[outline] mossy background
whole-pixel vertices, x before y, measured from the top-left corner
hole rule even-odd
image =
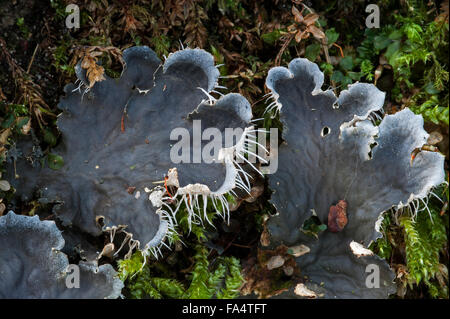
[[[427,131],[442,138],[433,145],[446,155],[446,173],[448,177],[448,128],[449,122],[448,63],[448,1],[377,1],[381,13],[379,29],[367,29],[365,23],[367,1],[235,0],[159,0],[29,1],[0,1],[0,154],[2,163],[8,153],[13,154],[15,141],[22,135],[33,135],[52,168],[57,169],[63,165],[63,158],[55,158],[50,149],[59,143],[60,136],[55,124],[58,113],[56,106],[66,84],[75,81],[74,64],[88,52],[101,52],[99,59],[107,75],[118,77],[121,71],[121,53],[125,48],[136,45],[148,45],[161,57],[179,49],[181,44],[203,48],[213,54],[223,76],[222,84],[232,92],[240,92],[251,102],[255,118],[265,117],[264,127],[279,126],[277,119],[262,115],[267,103],[262,98],[267,91],[263,84],[268,70],[277,64],[286,65],[293,57],[305,57],[317,63],[326,75],[324,86],[331,86],[337,93],[356,81],[374,83],[387,94],[384,110],[391,114],[407,106],[425,118]],[[288,284],[298,280],[297,273],[287,276],[281,272],[269,274],[263,271],[265,256],[276,252],[262,252],[258,248],[265,239],[264,222],[274,211],[267,201],[271,192],[266,189],[256,202],[243,204],[233,214],[229,226],[218,218],[214,219],[215,227],[194,227],[190,232],[183,224],[183,211],[179,215],[179,236],[172,239],[172,250],[163,249],[163,257],[157,261],[150,261],[141,272],[142,260],[138,253],[127,261],[113,261],[126,283],[125,296],[139,298],[231,298],[258,288],[262,295],[269,296],[283,290]],[[383,227],[384,237],[372,246],[375,252],[387,260],[397,275],[398,290],[396,298],[448,298],[448,186],[442,185],[429,197],[427,208],[423,203],[417,214],[411,209],[386,212]],[[14,209],[17,213],[50,215],[51,208],[34,201],[27,203],[13,202],[14,190],[0,190],[0,212]],[[320,15],[314,26],[323,32],[325,37],[310,36],[296,41],[295,32],[305,30],[305,25],[295,22],[293,5],[305,16],[312,11]],[[67,29],[65,25],[66,7],[70,2],[79,5],[81,14],[80,29]],[[250,284],[257,277],[259,284]]]

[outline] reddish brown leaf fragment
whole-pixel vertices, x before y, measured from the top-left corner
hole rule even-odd
[[[340,200],[336,206],[331,206],[329,211],[328,220],[328,229],[332,232],[339,232],[343,230],[346,225],[348,221],[347,216],[347,202],[344,200]]]
[[[121,131],[122,133],[125,132],[125,126],[124,122],[125,114],[123,114],[121,118]]]

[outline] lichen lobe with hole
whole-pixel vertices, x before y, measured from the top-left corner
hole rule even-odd
[[[349,244],[355,242],[366,247],[382,235],[374,227],[382,212],[394,207],[401,207],[415,200],[424,198],[432,188],[444,182],[444,157],[441,153],[421,151],[411,164],[411,152],[426,143],[428,135],[424,130],[422,117],[406,109],[392,115],[386,115],[378,126],[373,123],[382,113],[384,94],[371,84],[358,83],[351,85],[337,98],[331,90],[322,91],[323,75],[317,65],[305,59],[298,58],[291,61],[288,68],[277,67],[270,70],[266,82],[274,100],[270,107],[278,109],[283,126],[283,143],[279,148],[278,171],[269,177],[269,185],[273,192],[271,201],[280,213],[269,220],[268,227],[273,243],[304,244],[311,248],[310,253],[296,259],[303,275],[307,277],[306,284],[328,298],[384,298],[393,292],[393,273],[388,264],[377,256],[355,256]],[[315,213],[322,224],[327,225],[330,209],[343,200],[347,202],[345,227],[334,233],[328,229],[318,235],[318,240],[305,234],[301,229],[305,221]],[[375,264],[380,269],[380,288],[367,288],[366,283],[368,264]]]

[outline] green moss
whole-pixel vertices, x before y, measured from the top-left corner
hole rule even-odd
[[[440,274],[442,274],[442,267],[447,267],[440,262],[440,253],[444,251],[447,243],[447,238],[446,223],[448,226],[448,217],[439,215],[441,214],[431,206],[429,215],[425,212],[420,212],[415,219],[408,216],[404,216],[400,219],[400,223],[403,227],[405,231],[406,254],[409,282],[410,285],[418,285],[423,282],[427,286],[432,297],[448,297],[448,286],[438,286],[434,280]]]
[[[239,260],[233,257],[216,258],[215,267],[212,271],[208,256],[208,250],[202,245],[195,246],[194,264],[192,269],[187,277],[188,281],[187,289],[178,279],[152,276],[151,274],[154,267],[150,265],[143,266],[143,258],[139,252],[135,253],[129,260],[123,260],[119,262],[119,276],[126,284],[128,297],[141,299],[146,298],[158,299],[165,298],[188,299],[210,299],[216,297],[222,299],[232,299],[239,296],[239,287],[243,284],[243,279]]]
[[[375,66],[379,65],[378,55],[382,54],[392,68],[394,75],[394,86],[392,90],[394,99],[399,103],[404,103],[403,99],[411,88],[421,88],[410,96],[406,96],[410,100],[405,104],[418,114],[422,114],[425,120],[440,124],[449,125],[449,100],[447,87],[449,79],[448,66],[448,37],[449,25],[444,20],[434,19],[433,15],[427,14],[423,4],[415,4],[414,9],[410,11],[408,15],[398,14],[393,15],[395,21],[379,29],[370,29],[365,31],[366,38],[357,49],[361,65],[361,71],[365,74],[367,79],[371,79]]]

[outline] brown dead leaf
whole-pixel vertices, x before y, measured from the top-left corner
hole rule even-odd
[[[380,78],[384,68],[384,66],[380,64],[376,69],[374,73],[374,84],[376,85],[379,78]]]
[[[8,128],[4,130],[0,133],[0,145],[4,145],[7,144],[7,140],[11,132],[10,128]]]
[[[139,21],[135,19],[133,15],[126,13],[128,14],[125,14],[123,23],[125,24],[124,32],[129,32],[130,30],[135,31],[138,29],[142,29],[143,25]]]
[[[308,25],[307,31],[311,33],[316,39],[321,40],[325,39],[325,33],[320,29],[314,25],[310,25],[309,27]]]
[[[4,203],[0,203],[0,215],[1,217],[6,209],[6,207]]]
[[[131,186],[127,188],[127,192],[130,194],[133,194],[136,189],[136,188],[137,187]]]
[[[92,46],[86,47],[84,46],[75,48],[75,52],[74,57],[70,63],[72,65],[76,64],[77,60],[81,58],[81,67],[86,70],[86,76],[89,82],[89,89],[97,82],[99,82],[105,79],[104,75],[105,71],[103,67],[97,64],[99,57],[106,53],[109,62],[113,59],[121,63],[122,67],[125,64],[122,56],[122,52],[120,49],[113,46],[102,47],[98,46]]]
[[[308,34],[303,31],[298,31],[295,36],[295,40],[298,44],[304,37],[306,33],[307,36]]]
[[[304,19],[301,12],[294,6],[292,6],[292,11],[291,9],[293,16],[294,14],[294,20],[298,23],[303,23]]]
[[[263,247],[266,247],[270,245],[270,235],[266,227],[265,225],[262,233],[260,238],[260,242]]]
[[[405,265],[399,264],[394,264],[393,267],[395,269],[396,275],[397,281],[396,279],[397,285],[397,295],[401,298],[403,298],[406,294],[407,290],[408,278],[409,274]]]
[[[440,7],[441,13],[436,18],[435,20],[436,22],[443,21],[447,23],[449,22],[449,1],[447,0],[441,3],[441,9]]]
[[[105,80],[104,73],[104,68],[101,66],[97,64],[97,53],[102,53],[100,52],[94,52],[87,55],[85,55],[82,61],[81,66],[82,68],[86,70],[86,75],[88,79],[89,83],[89,88],[92,88],[95,83],[98,82]]]
[[[1,86],[0,89],[0,101],[2,101],[6,100],[6,97],[3,92]]]
[[[311,34],[323,44],[326,39],[325,33],[323,32],[321,28],[316,26],[315,24],[319,17],[318,13],[312,12],[303,17],[304,8],[300,11],[293,5],[291,12],[294,17],[295,23],[289,25],[287,29],[290,34],[289,36],[285,37],[285,40],[275,60],[275,65],[280,65],[281,57],[283,53],[293,38],[299,44],[301,40],[309,38],[310,34]]]
[[[297,26],[296,24],[293,24],[289,25],[287,29],[289,32],[293,32],[297,31]]]
[[[22,134],[26,135],[30,132],[31,128],[31,119],[29,119],[27,123],[23,127],[22,125],[21,132]]]
[[[441,142],[444,138],[440,131],[436,130],[432,132],[431,132],[427,140],[427,144],[431,145],[435,145]]]
[[[55,116],[50,110],[50,108],[46,103],[42,95],[42,88],[38,84],[34,82],[31,76],[19,65],[17,63],[7,48],[5,40],[0,37],[0,57],[5,60],[11,73],[11,76],[14,80],[16,88],[18,89],[20,93],[13,103],[18,104],[28,104],[30,113],[37,115],[36,118],[40,126],[47,125],[42,116],[38,116],[37,110],[41,109],[45,111],[46,115]]]
[[[243,274],[245,279],[245,283],[241,288],[242,295],[246,295],[254,293],[260,298],[267,298],[281,294],[283,292],[288,290],[288,287],[297,284],[300,280],[300,269],[298,268],[294,258],[292,255],[287,254],[288,247],[282,245],[273,250],[264,250],[258,249],[257,255],[250,258],[243,262]],[[285,269],[288,269],[290,278],[286,279]],[[278,267],[271,268],[276,265]]]
[[[99,259],[104,256],[104,257],[111,258],[112,258],[115,251],[115,247],[113,243],[109,243],[105,245],[102,251],[97,258],[98,259]]]
[[[308,26],[310,26],[312,25],[319,19],[319,15],[315,13],[310,13],[304,17],[304,22],[302,22]]]

